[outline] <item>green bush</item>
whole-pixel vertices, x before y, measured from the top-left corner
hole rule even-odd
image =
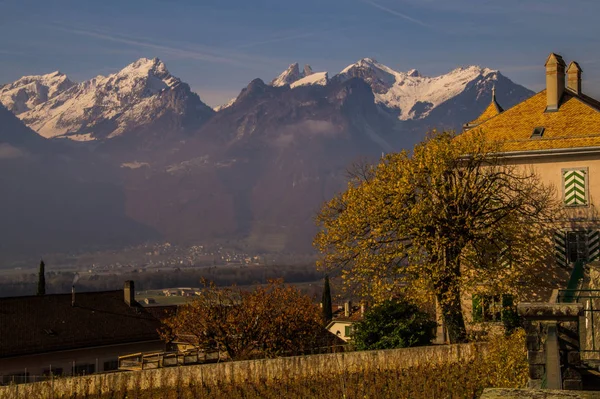
[[[437,325],[428,314],[421,311],[414,305],[401,300],[388,300],[368,311],[362,321],[355,324],[352,335],[353,343],[358,350],[390,349],[423,345],[429,344],[434,336],[434,329]]]

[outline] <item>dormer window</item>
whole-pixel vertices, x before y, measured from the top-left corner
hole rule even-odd
[[[535,128],[534,129],[530,138],[534,139],[535,138],[541,138],[543,135],[545,128],[540,126]]]

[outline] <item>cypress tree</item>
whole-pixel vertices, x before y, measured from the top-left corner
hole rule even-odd
[[[42,296],[40,295],[45,295],[45,265],[43,260],[41,260],[40,263],[39,269],[38,280],[37,295]]]
[[[326,274],[325,278],[321,304],[322,304],[323,319],[327,324],[332,318],[332,304],[330,287],[329,278]]]

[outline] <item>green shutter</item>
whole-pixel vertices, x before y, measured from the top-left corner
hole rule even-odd
[[[472,295],[472,312],[473,322],[479,322],[483,321],[483,316],[482,299],[480,295]]]
[[[510,247],[507,245],[502,247],[502,248],[499,252],[499,265],[504,268],[510,268],[512,262],[511,259],[511,255]]]
[[[587,235],[588,257],[588,262],[597,261],[600,256],[600,231],[596,230],[589,230]]]
[[[509,294],[506,294],[502,295],[502,313],[501,317],[503,321],[504,320],[508,317],[512,316],[514,312],[513,305],[513,296]]]
[[[521,322],[520,318],[517,313],[516,308],[514,305],[514,299],[512,295],[506,294],[502,296],[502,310],[501,319],[503,323],[506,333],[509,334],[515,330],[516,328],[521,326]]]
[[[557,230],[554,235],[554,248],[555,258],[558,266],[562,267],[566,267],[567,263],[567,253],[566,242],[567,236],[566,238],[567,233],[564,231]]]
[[[586,199],[585,180],[586,170],[569,170],[563,172],[564,186],[564,199],[565,205],[584,205],[587,203]]]
[[[351,335],[351,326],[345,326],[345,335],[346,337],[350,337]]]

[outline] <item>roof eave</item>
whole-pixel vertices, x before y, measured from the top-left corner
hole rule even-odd
[[[593,147],[585,147],[563,148],[536,150],[515,151],[497,152],[496,155],[507,158],[515,158],[538,157],[543,157],[565,155],[571,155],[600,154],[600,146],[595,146]]]

